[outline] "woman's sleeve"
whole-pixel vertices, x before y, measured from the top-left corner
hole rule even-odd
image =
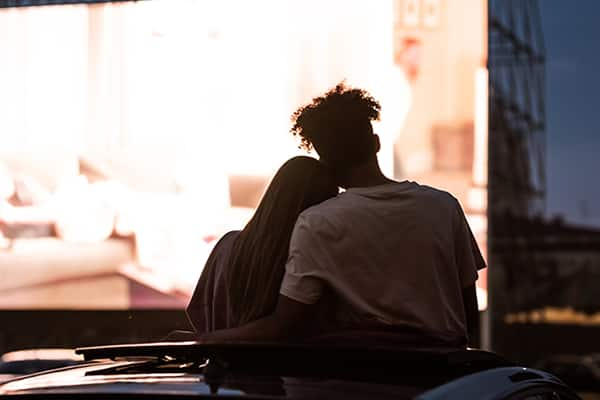
[[[186,309],[186,313],[189,321],[197,333],[203,333],[215,330],[213,323],[214,318],[212,314],[216,283],[217,269],[222,262],[223,258],[227,254],[223,254],[224,243],[231,238],[233,232],[229,232],[221,238],[214,247],[206,262],[189,303]]]

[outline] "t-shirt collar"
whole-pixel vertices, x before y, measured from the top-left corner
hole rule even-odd
[[[345,190],[349,193],[362,194],[371,193],[388,190],[392,188],[396,190],[402,189],[406,187],[413,186],[414,182],[406,180],[402,181],[396,182],[391,182],[373,186],[361,187],[352,187]]]

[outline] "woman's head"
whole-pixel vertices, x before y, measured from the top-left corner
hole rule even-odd
[[[242,324],[271,313],[275,306],[287,258],[289,243],[295,222],[301,212],[308,208],[337,195],[338,188],[329,170],[319,161],[311,157],[299,156],[286,161],[277,171],[266,190],[253,216],[235,242],[230,260],[232,275],[228,278],[232,312],[238,324]]]
[[[275,174],[265,192],[255,215],[260,213],[261,208],[270,208],[275,205],[285,205],[289,209],[284,216],[283,210],[279,210],[281,218],[291,218],[295,220],[301,211],[334,196],[338,193],[338,188],[330,171],[320,162],[312,157],[298,156],[290,159],[283,164]]]

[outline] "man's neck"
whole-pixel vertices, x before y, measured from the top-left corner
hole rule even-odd
[[[381,185],[391,183],[397,182],[385,176],[376,162],[369,163],[360,165],[347,170],[343,177],[340,177],[344,188],[361,187],[368,187]]]

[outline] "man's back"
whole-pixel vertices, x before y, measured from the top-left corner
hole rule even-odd
[[[405,327],[451,341],[466,337],[466,321],[461,291],[477,280],[477,270],[485,265],[466,222],[458,202],[448,193],[407,181],[370,187],[352,188],[335,198],[305,211],[298,220],[290,247],[290,254],[281,291],[283,295],[303,303],[312,304],[319,300],[329,288],[336,303],[335,320],[339,327]]]

